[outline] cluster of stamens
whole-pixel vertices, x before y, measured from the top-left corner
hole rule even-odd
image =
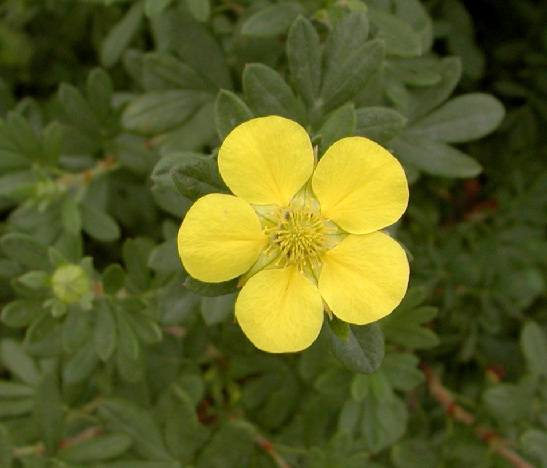
[[[322,254],[329,248],[327,235],[331,229],[326,225],[326,221],[317,210],[289,206],[279,210],[274,214],[277,225],[264,230],[271,240],[267,250],[267,254],[279,254],[275,265],[279,265],[284,262],[282,266],[289,265],[296,265],[301,271],[307,266],[315,269],[322,265]]]

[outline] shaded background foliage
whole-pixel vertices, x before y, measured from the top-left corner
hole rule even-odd
[[[547,219],[546,122],[547,118],[547,8],[542,1],[377,0],[315,1],[157,0],[5,0],[0,6],[0,216],[0,467],[90,466],[126,468],[276,466],[397,468],[547,466],[547,342],[546,333]],[[186,277],[176,253],[175,238],[180,220],[193,200],[205,193],[227,190],[216,172],[215,147],[238,122],[275,112],[304,124],[322,153],[335,139],[357,133],[386,145],[402,161],[412,184],[410,206],[404,219],[391,230],[411,254],[411,288],[400,307],[376,326],[344,328],[339,322],[326,327],[312,348],[295,355],[270,355],[256,351],[233,322],[234,283],[213,287]]]

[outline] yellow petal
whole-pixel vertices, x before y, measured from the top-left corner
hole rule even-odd
[[[234,196],[221,194],[209,194],[199,199],[188,211],[179,230],[178,237],[178,251],[186,271],[193,277],[201,281],[210,282],[220,282],[234,278],[246,272],[257,259],[260,251],[267,241],[267,237],[262,231],[258,217],[250,205],[244,201]]]
[[[219,150],[218,159],[220,174],[233,193],[253,205],[271,205],[286,206],[291,198],[308,180],[313,170],[314,158],[311,142],[305,130],[296,122],[277,116],[270,116],[250,120],[238,126],[227,136]]]
[[[323,307],[321,297],[318,289],[309,279],[305,277],[293,266],[281,269],[264,270],[251,277],[239,294],[235,306],[236,317],[243,331],[256,347],[265,351],[275,353],[300,351],[311,345],[318,335],[323,321]]]
[[[408,187],[404,171],[400,163],[384,148],[372,141],[362,137],[349,137],[338,141],[329,148],[318,164],[312,179],[312,187],[320,203],[323,215],[336,223],[343,229],[354,234],[363,234],[381,229],[396,222],[405,210],[408,202]]]
[[[406,255],[402,247],[388,235],[380,232],[361,235],[349,235],[335,247],[324,254],[324,262],[319,279],[319,289],[324,300],[335,315],[346,322],[362,325],[375,321],[387,315],[400,303],[406,292],[409,274],[409,267]]]

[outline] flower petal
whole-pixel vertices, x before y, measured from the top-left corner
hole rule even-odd
[[[317,166],[312,179],[312,187],[320,203],[323,215],[336,223],[343,229],[354,234],[363,234],[383,228],[392,224],[400,218],[408,203],[408,187],[404,171],[400,163],[384,148],[372,141],[362,137],[348,137],[338,141],[329,148]]]
[[[221,194],[209,194],[197,200],[187,213],[179,230],[178,237],[178,250],[184,267],[191,276],[201,281],[210,282],[220,282],[234,278],[246,272],[256,260],[261,250],[267,241],[267,236],[263,233],[259,219],[250,205],[244,201],[234,196]]]
[[[279,269],[264,270],[251,277],[239,294],[235,306],[236,317],[243,331],[256,347],[265,351],[275,353],[300,351],[310,346],[319,334],[323,320],[323,305],[319,291],[315,285],[298,271],[295,266]]]
[[[237,127],[227,136],[219,150],[218,159],[220,174],[233,193],[253,205],[271,205],[286,206],[294,194],[302,187],[312,174],[314,161],[313,149],[306,131],[296,122],[277,116],[268,116],[247,121]]]
[[[319,279],[319,289],[328,306],[336,316],[347,322],[362,325],[375,321],[389,314],[400,303],[406,292],[409,275],[409,267],[406,255],[402,247],[388,235],[380,232],[361,235],[349,235],[336,246],[324,254],[324,262]]]

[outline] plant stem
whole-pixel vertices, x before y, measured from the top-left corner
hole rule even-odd
[[[444,387],[439,379],[433,372],[428,363],[422,363],[421,367],[425,375],[430,394],[443,406],[448,416],[468,426],[474,426],[475,420],[474,416],[456,403],[454,398],[450,392]],[[484,441],[496,452],[513,466],[516,468],[535,468],[515,452],[508,447],[511,442],[495,431],[485,426],[475,426],[473,429],[475,433],[480,439]]]

